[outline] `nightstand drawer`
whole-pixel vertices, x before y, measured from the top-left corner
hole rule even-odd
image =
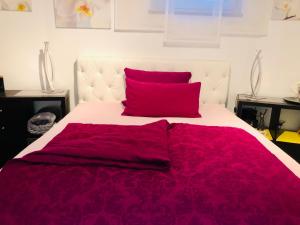
[[[0,125],[0,133],[4,133],[6,130],[6,124],[3,122],[1,122]]]
[[[5,137],[6,135],[7,137],[7,126],[3,121],[1,122],[0,120],[0,139]]]
[[[6,126],[5,121],[6,115],[5,111],[6,113],[5,105],[2,101],[0,104],[0,142],[1,140],[1,139],[6,131]]]
[[[0,117],[5,111],[5,105],[2,101],[0,104]]]

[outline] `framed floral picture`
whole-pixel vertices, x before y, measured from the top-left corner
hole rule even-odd
[[[7,11],[14,11],[27,12],[31,12],[32,10],[32,4],[31,0],[0,0],[0,10]]]
[[[275,20],[300,20],[300,0],[273,0],[274,2],[272,15],[272,19]]]
[[[111,26],[111,0],[54,0],[55,16],[56,27],[61,28],[92,28],[109,29]]]

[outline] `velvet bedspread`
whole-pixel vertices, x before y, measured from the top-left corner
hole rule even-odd
[[[122,138],[111,139],[102,132],[104,136],[97,134],[97,125],[74,124],[78,129],[69,129],[67,133],[62,132],[40,152],[30,154],[21,159],[15,159],[9,162],[0,173],[0,225],[7,225],[300,225],[300,180],[251,135],[240,129],[224,127],[201,126],[185,124],[169,124],[165,121],[160,121],[158,127],[148,127],[147,133],[142,129],[138,132],[132,127],[119,127],[120,133],[138,135],[144,142],[145,153],[139,144],[134,155],[141,154],[137,158],[130,154],[120,159],[121,143],[128,145]],[[69,141],[82,140],[90,135],[90,128],[102,140],[106,142],[107,149],[99,149],[106,157],[98,155],[94,148],[87,149],[86,143],[78,148]],[[130,162],[120,165],[103,163],[107,159],[115,163]],[[72,145],[71,154],[61,155]],[[115,150],[119,154],[113,155],[106,152]],[[151,135],[144,137],[144,135],[156,133],[154,140]],[[135,146],[134,142],[128,150]],[[147,167],[155,164],[154,168]]]

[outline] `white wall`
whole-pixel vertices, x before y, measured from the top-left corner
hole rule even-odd
[[[292,84],[300,80],[300,21],[289,22],[271,21],[270,26],[269,36],[262,38],[228,37],[222,38],[221,48],[211,49],[207,48],[177,48],[163,47],[163,34],[137,33],[117,33],[110,30],[60,29],[55,28],[52,0],[33,0],[33,13],[0,12],[0,73],[5,79],[6,89],[40,89],[40,84],[38,72],[38,56],[44,40],[50,40],[52,54],[55,60],[57,79],[57,87],[70,89],[73,98],[74,82],[74,62],[79,55],[98,55],[113,56],[182,58],[189,59],[193,58],[202,59],[218,59],[230,61],[232,66],[232,77],[229,108],[233,109],[236,93],[249,93],[249,73],[252,61],[257,49],[262,48],[264,56],[263,62],[264,76],[260,94],[279,97],[293,95],[291,88]]]

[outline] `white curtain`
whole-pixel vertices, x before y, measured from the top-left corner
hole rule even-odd
[[[192,46],[217,47],[220,43],[220,38],[222,35],[255,36],[260,36],[267,35],[269,21],[271,17],[272,7],[273,0],[167,0],[167,8],[165,14],[165,19],[166,21],[164,30],[165,32],[165,45],[178,46]]]
[[[115,8],[115,31],[157,32],[164,32],[164,44],[172,46],[186,46],[215,47],[219,46],[221,36],[227,35],[242,36],[263,36],[268,34],[268,24],[271,16],[273,0],[114,0]]]

